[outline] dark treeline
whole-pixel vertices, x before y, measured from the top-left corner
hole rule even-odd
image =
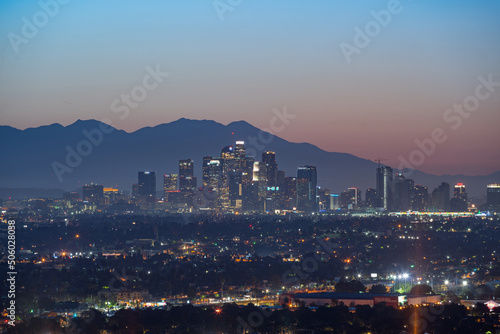
[[[259,308],[251,304],[244,306],[238,306],[234,304],[226,304],[219,309],[207,307],[198,307],[190,306],[174,307],[169,310],[155,309],[125,309],[117,311],[115,315],[108,318],[95,309],[87,311],[80,317],[67,322],[57,318],[33,318],[11,329],[7,333],[89,333],[148,333],[152,334],[169,333],[337,333],[351,334],[364,333],[380,334],[385,333],[478,333],[495,332],[494,323],[498,321],[499,311],[490,313],[483,304],[478,304],[470,314],[464,306],[455,304],[397,309],[380,304],[373,306],[358,306],[353,310],[344,305],[332,307],[320,307],[314,310],[303,307],[293,310],[285,308],[273,311]]]

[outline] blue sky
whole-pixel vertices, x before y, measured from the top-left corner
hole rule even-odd
[[[415,148],[414,140],[427,138],[435,127],[447,128],[449,139],[419,168],[428,172],[482,174],[500,170],[500,159],[498,154],[500,114],[500,89],[455,131],[443,122],[443,113],[455,103],[461,103],[478,86],[478,77],[492,74],[500,82],[500,1],[400,1],[401,12],[392,16],[390,22],[348,63],[340,48],[342,42],[354,44],[355,26],[363,29],[367,23],[374,20],[370,11],[386,10],[390,1],[288,1],[243,0],[220,18],[211,0],[145,1],[73,1],[59,5],[59,11],[16,51],[8,37],[14,34],[22,37],[23,17],[31,21],[42,9],[37,1],[0,1],[0,123],[22,129],[57,122],[67,126],[77,119],[112,119],[115,127],[129,131],[175,120],[179,118],[212,119],[226,124],[232,121],[245,120],[261,128],[268,127],[273,108],[285,107],[298,116],[278,135],[288,140],[313,143],[328,151],[347,152],[371,159],[382,155],[395,164],[399,155],[408,156]],[[121,121],[109,109],[113,101],[142,82],[147,66],[154,67],[158,65],[170,75]],[[477,159],[464,161],[466,155],[473,155]]]

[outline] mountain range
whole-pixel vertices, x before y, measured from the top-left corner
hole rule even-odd
[[[238,140],[243,140],[248,151],[259,161],[263,150],[275,151],[279,169],[284,170],[287,176],[295,176],[298,165],[316,165],[318,172],[318,185],[328,188],[333,192],[340,192],[355,185],[363,190],[375,186],[376,163],[347,153],[328,152],[308,143],[293,143],[259,129],[244,121],[238,121],[225,125],[209,120],[193,120],[182,118],[173,122],[145,128],[130,133],[114,128],[95,120],[79,120],[68,126],[56,124],[21,130],[8,126],[0,126],[3,162],[0,166],[0,197],[21,197],[40,193],[40,189],[66,191],[78,190],[84,184],[93,182],[130,191],[132,184],[137,182],[137,171],[156,171],[158,191],[162,186],[162,174],[178,173],[178,159],[192,158],[195,163],[195,173],[201,187],[201,165],[203,156],[219,156],[222,148],[233,144]],[[434,175],[415,170],[410,172],[416,184],[428,185],[430,191],[443,181],[452,185],[460,181],[465,184],[470,195],[485,196],[487,184],[500,182],[500,171],[484,176],[449,175]],[[32,189],[23,192],[21,188]]]

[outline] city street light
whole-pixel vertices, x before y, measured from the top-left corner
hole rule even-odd
[[[405,294],[407,289],[406,284],[406,280],[409,276],[409,274],[407,273],[405,273],[402,275],[404,279],[404,288]]]

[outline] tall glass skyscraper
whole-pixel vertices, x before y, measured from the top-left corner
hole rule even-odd
[[[156,173],[153,171],[139,171],[138,174],[138,194],[141,199],[147,202],[156,202]]]
[[[297,172],[297,208],[299,211],[310,212],[318,212],[317,189],[317,173],[316,166],[299,166]]]
[[[378,167],[376,177],[376,190],[379,197],[379,205],[386,211],[392,210],[393,192],[393,172],[392,168],[388,166]]]
[[[267,186],[271,187],[275,187],[277,184],[277,164],[275,158],[275,152],[270,151],[266,151],[262,153],[262,162],[266,164],[267,170]]]

